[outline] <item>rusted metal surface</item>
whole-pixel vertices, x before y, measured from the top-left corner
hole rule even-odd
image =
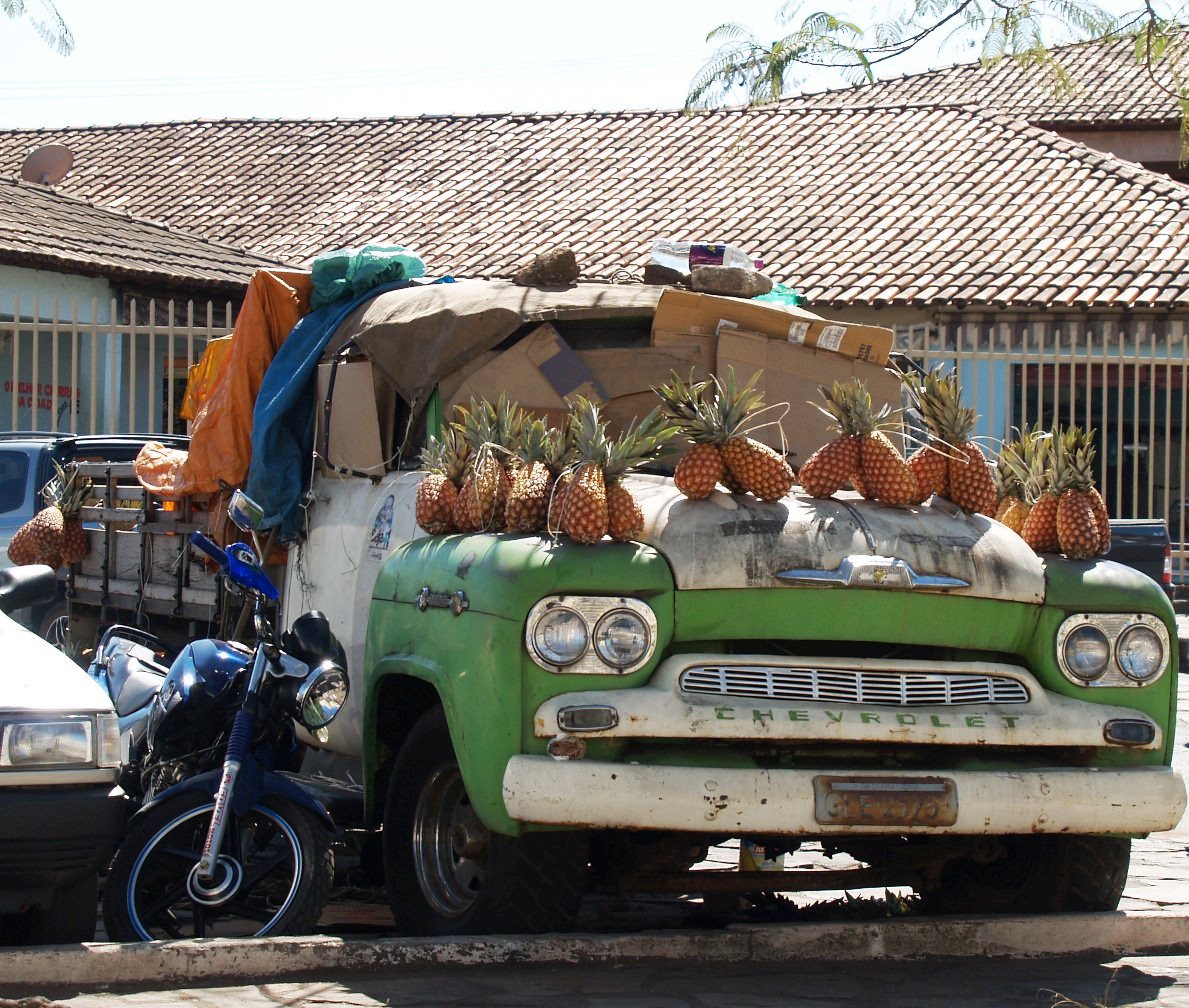
[[[911,885],[914,880],[902,872],[898,875],[877,868],[856,868],[837,870],[730,871],[657,872],[639,873],[626,877],[618,887],[623,892],[705,894],[767,892],[811,892]]]
[[[919,574],[959,579],[970,587],[949,589],[955,594],[1029,603],[1043,602],[1045,581],[1042,561],[1016,534],[983,515],[968,515],[943,500],[915,507],[895,508],[872,503],[850,493],[823,500],[791,496],[769,503],[716,491],[710,496],[711,507],[686,500],[667,479],[645,476],[632,478],[631,487],[645,514],[644,540],[656,546],[672,565],[679,590],[780,586],[779,573],[795,569],[837,571],[850,556],[898,558]]]

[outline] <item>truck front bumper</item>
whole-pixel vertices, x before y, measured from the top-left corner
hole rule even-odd
[[[1140,834],[1170,829],[1179,823],[1187,803],[1182,777],[1168,766],[1118,769],[1056,768],[1004,771],[863,772],[856,779],[881,782],[890,788],[924,786],[939,779],[951,782],[957,817],[947,826],[828,821],[815,797],[815,779],[846,777],[838,772],[802,769],[759,770],[639,765],[521,755],[509,759],[503,778],[503,796],[509,815],[519,822],[588,828],[659,830],[746,835],[838,835],[1100,833]]]

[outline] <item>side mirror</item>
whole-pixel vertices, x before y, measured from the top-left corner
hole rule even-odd
[[[50,603],[57,597],[57,577],[52,568],[44,565],[27,565],[0,570],[0,611],[7,613],[29,606]]]
[[[233,494],[228,507],[228,516],[235,525],[245,531],[252,531],[260,529],[264,516],[263,508],[240,490],[238,488]]]

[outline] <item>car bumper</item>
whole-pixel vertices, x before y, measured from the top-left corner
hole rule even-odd
[[[122,833],[130,803],[119,789],[105,788],[7,788],[0,791],[0,913],[13,913],[30,904],[41,904],[49,893],[97,871],[109,862]]]
[[[638,765],[521,755],[509,759],[503,779],[503,797],[510,817],[521,822],[575,827],[680,831],[742,835],[840,835],[1094,833],[1139,834],[1170,829],[1178,823],[1186,807],[1185,785],[1178,772],[1166,767],[1116,769],[1058,768],[1000,771],[865,772],[853,776],[890,787],[923,786],[940,779],[952,782],[956,808],[955,821],[946,825],[822,821],[821,803],[815,801],[815,778],[845,779],[845,772],[792,769],[764,770]]]

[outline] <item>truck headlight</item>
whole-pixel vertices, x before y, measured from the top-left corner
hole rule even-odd
[[[638,599],[600,596],[559,596],[541,599],[529,612],[525,630],[525,642],[532,660],[547,671],[586,674],[624,674],[636,670],[648,661],[656,647],[657,624],[655,615],[647,604]]]
[[[1070,670],[1076,677],[1085,681],[1092,681],[1102,676],[1110,663],[1111,655],[1111,646],[1105,634],[1098,628],[1090,624],[1083,624],[1068,635],[1065,640],[1062,653]]]
[[[605,663],[616,668],[623,668],[636,664],[647,651],[649,644],[648,627],[640,616],[629,610],[613,610],[602,618],[596,627],[594,637],[596,651]]]
[[[582,617],[574,610],[559,606],[546,612],[535,624],[532,640],[534,651],[550,665],[567,666],[572,664],[585,654],[589,638],[588,628]]]
[[[1144,613],[1084,613],[1068,616],[1057,632],[1057,659],[1062,672],[1072,682],[1079,686],[1110,687],[1130,687],[1145,686],[1157,680],[1167,664],[1171,651],[1169,631],[1163,621],[1155,615]]]
[[[1159,673],[1165,663],[1165,654],[1161,639],[1148,625],[1138,624],[1129,627],[1120,636],[1115,650],[1120,669],[1130,678],[1143,683]]]

